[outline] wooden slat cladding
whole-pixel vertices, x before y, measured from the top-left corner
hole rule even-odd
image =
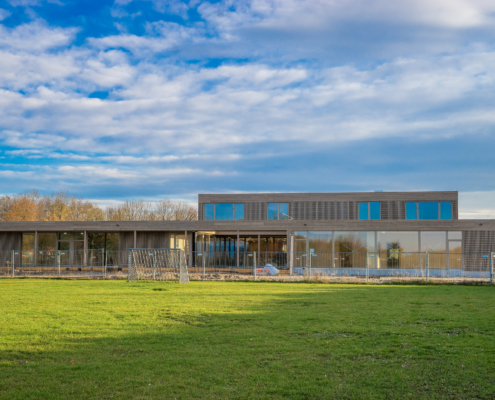
[[[491,252],[495,252],[495,231],[463,231],[462,236],[462,243],[463,253],[474,253]]]
[[[119,239],[119,251],[129,251],[127,250],[134,247],[134,232],[120,232]]]
[[[17,251],[21,249],[22,243],[22,233],[18,232],[9,232],[7,233],[0,233],[0,266],[5,266],[12,261],[12,250]],[[17,257],[15,262],[18,262],[20,256],[14,256]]]
[[[289,203],[289,216],[295,220],[359,220],[359,202],[381,202],[381,220],[406,220],[406,202],[435,201],[450,201],[452,205],[452,219],[458,219],[458,192],[361,192],[359,193],[274,193],[252,194],[199,194],[198,199],[198,220],[204,220],[204,203],[223,203],[228,202],[245,204],[245,221],[262,221],[267,220],[267,203]]]

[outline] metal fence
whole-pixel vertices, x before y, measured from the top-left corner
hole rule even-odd
[[[93,249],[91,250],[58,250],[38,251],[35,253],[32,251],[7,251],[0,252],[0,277],[20,277],[24,276],[41,277],[104,277],[116,275],[126,276],[127,272],[128,252],[108,251],[101,249]]]
[[[256,270],[269,264],[277,268],[280,280],[289,277],[300,279],[319,277],[331,278],[350,277],[365,279],[400,278],[442,279],[471,279],[492,282],[493,276],[494,253],[451,253],[421,252],[409,253],[391,249],[387,251],[373,252],[351,252],[303,253],[238,251],[186,251],[186,263],[193,279],[222,279],[219,274],[229,275],[231,279],[252,279],[257,274]],[[36,253],[24,251],[0,252],[0,277],[24,276],[109,277],[126,278],[128,271],[128,251],[107,251],[103,249],[95,250],[59,251],[40,251]]]

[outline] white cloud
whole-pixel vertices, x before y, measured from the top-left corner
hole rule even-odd
[[[2,21],[10,16],[11,14],[8,10],[2,9],[0,9],[0,21]]]

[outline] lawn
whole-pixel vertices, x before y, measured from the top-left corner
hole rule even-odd
[[[495,287],[481,286],[344,285],[296,283],[196,282],[186,285],[171,283],[133,283],[118,281],[3,279],[0,283],[0,399],[170,399],[267,398],[318,399],[412,398],[495,399]]]

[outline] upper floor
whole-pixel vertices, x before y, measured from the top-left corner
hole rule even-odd
[[[255,221],[274,220],[422,220],[458,220],[458,191],[431,191],[429,192],[370,192],[348,193],[272,193],[240,194],[198,194],[198,220],[222,221],[237,220]]]

